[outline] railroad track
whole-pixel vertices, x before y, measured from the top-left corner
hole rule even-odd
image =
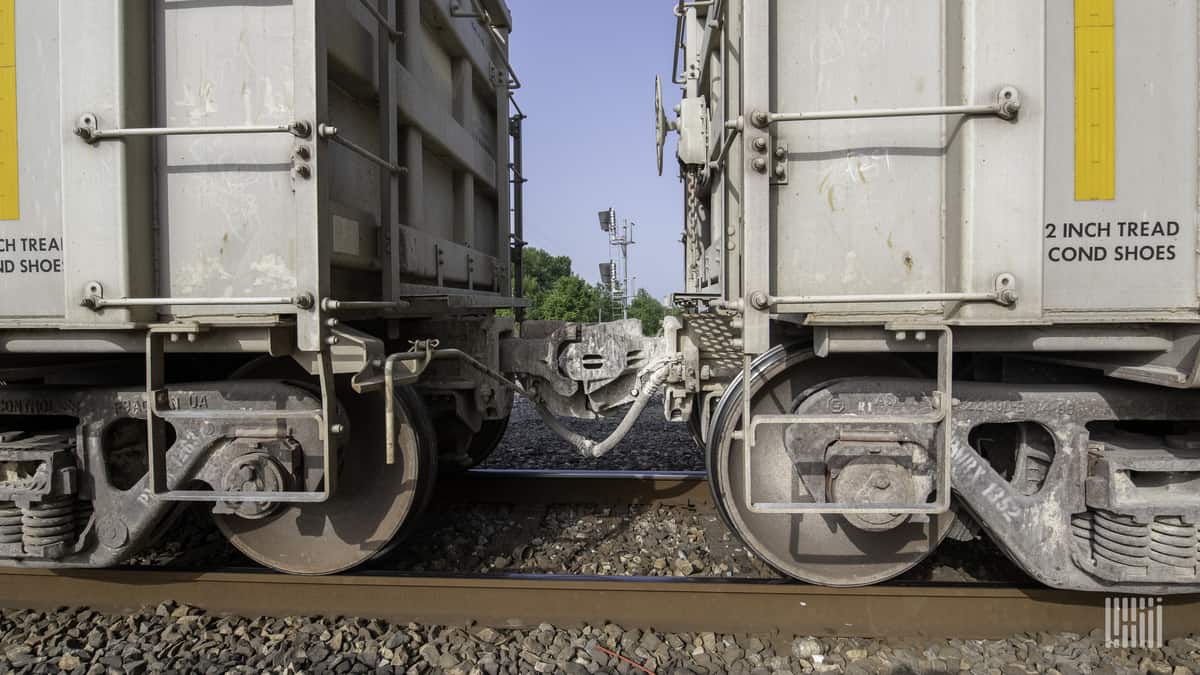
[[[705,472],[693,471],[662,472],[521,470],[503,469],[476,469],[446,476],[439,480],[435,496],[435,505],[460,504],[531,504],[676,505],[712,506],[712,497]]]
[[[363,617],[441,625],[477,624],[511,628],[541,624],[568,625],[614,623],[663,631],[772,632],[788,635],[997,639],[1020,633],[1047,632],[1087,633],[1104,626],[1104,596],[1044,589],[981,586],[879,586],[855,589],[833,589],[788,582],[750,582],[514,576],[494,577],[444,577],[362,574],[321,577],[287,576],[265,571],[198,572],[126,569],[67,572],[17,569],[0,572],[0,607],[46,609],[83,604],[106,613],[127,611],[168,601],[192,605],[213,613],[252,616],[322,615]],[[1164,616],[1165,637],[1183,636],[1200,624],[1200,596],[1165,597]]]
[[[101,611],[122,612],[173,600],[214,613],[253,616],[320,615],[365,617],[443,625],[473,623],[503,627],[614,622],[625,627],[650,627],[663,631],[769,632],[835,636],[999,639],[1026,632],[1088,632],[1105,626],[1103,595],[985,584],[938,585],[898,584],[852,589],[833,589],[782,581],[728,580],[698,578],[603,578],[547,575],[433,576],[374,571],[326,577],[283,576],[266,570],[183,571],[154,568],[61,571],[23,569],[0,570],[0,607],[45,609],[82,604]],[[546,505],[556,503],[713,505],[703,472],[577,472],[514,470],[474,470],[442,479],[435,500],[444,506],[461,503]],[[1163,622],[1168,637],[1186,634],[1200,624],[1200,596],[1166,597]]]

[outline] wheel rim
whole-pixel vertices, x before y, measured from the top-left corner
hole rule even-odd
[[[434,431],[420,398],[409,388],[398,388],[396,406],[398,437],[395,462],[389,465],[386,460],[383,392],[356,394],[339,381],[338,396],[345,409],[350,435],[339,451],[339,483],[334,495],[323,504],[281,505],[276,513],[261,520],[249,520],[230,515],[214,515],[215,522],[229,541],[244,554],[263,565],[291,574],[329,574],[347,570],[391,550],[405,535],[432,494],[437,463]]]
[[[510,418],[505,417],[497,420],[487,420],[482,423],[480,430],[472,438],[468,450],[468,454],[473,462],[472,467],[483,463],[501,443],[508,427]]]
[[[687,427],[689,435],[698,448],[705,449],[706,445],[703,439],[701,413],[700,409],[697,405],[693,410],[687,421]]]
[[[929,555],[943,539],[953,520],[952,513],[930,518],[929,523],[907,523],[887,532],[867,532],[854,527],[841,515],[756,514],[746,507],[743,444],[731,437],[741,420],[743,383],[740,375],[730,386],[717,407],[709,430],[708,469],[716,503],[728,526],[740,537],[744,544],[780,572],[806,582],[832,586],[860,586],[881,582],[905,572]],[[753,414],[789,414],[803,392],[830,381],[847,377],[913,375],[908,365],[891,358],[857,355],[852,359],[818,359],[806,348],[776,348],[758,358],[752,366],[751,404]],[[755,447],[756,460],[751,467],[756,501],[793,501],[803,492],[790,461],[781,446],[782,427],[763,427]]]
[[[466,471],[483,463],[501,443],[509,423],[509,417],[482,421],[479,430],[474,432],[470,431],[462,420],[451,413],[439,417],[436,426],[437,442],[439,450],[439,470],[450,472]]]

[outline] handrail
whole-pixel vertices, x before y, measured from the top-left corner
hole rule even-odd
[[[318,127],[318,136],[336,143],[389,171],[398,175],[407,175],[408,168],[391,162],[360,145],[343,137],[340,132],[339,128],[333,125],[321,123]]]
[[[507,45],[501,37],[487,10],[478,4],[478,0],[469,0],[475,13],[462,12],[458,0],[453,0],[450,4],[450,16],[458,18],[473,18],[478,20],[484,27],[499,53],[508,75],[507,88],[511,90],[520,89],[522,85],[509,59]]]
[[[395,28],[388,20],[388,19],[371,0],[360,0],[360,3],[368,10],[384,30],[388,32],[391,41],[395,42],[405,35],[404,33]]]
[[[312,131],[311,125],[304,121],[294,121],[282,124],[268,125],[228,126],[168,127],[152,127],[99,129],[99,117],[91,112],[80,115],[73,133],[91,145],[102,140],[132,137],[155,137],[185,135],[278,134],[288,133],[300,138],[308,138]]]
[[[1006,120],[1014,120],[1021,109],[1020,93],[1014,86],[1004,86],[997,92],[995,103],[972,105],[942,106],[810,112],[772,112],[756,111],[751,113],[750,120],[755,127],[764,128],[779,122],[861,119],[900,117],[966,115],[991,115]]]

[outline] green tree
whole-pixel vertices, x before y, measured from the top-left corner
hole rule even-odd
[[[639,289],[636,295],[629,305],[628,317],[642,320],[643,333],[648,336],[655,336],[660,332],[663,320],[667,312],[665,306],[653,297],[644,289]]]
[[[558,320],[572,322],[596,322],[601,301],[600,293],[580,277],[570,273],[570,275],[558,278],[535,306],[536,314],[532,311],[533,318],[548,320]]]
[[[542,316],[540,310],[544,299],[558,280],[571,276],[571,259],[566,256],[554,256],[541,249],[526,246],[523,250],[523,267],[524,297],[530,300],[529,319],[548,319],[553,317]]]

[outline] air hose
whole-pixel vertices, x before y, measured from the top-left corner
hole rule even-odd
[[[610,435],[600,441],[595,441],[574,432],[564,426],[540,401],[531,398],[543,422],[556,434],[574,446],[586,457],[597,458],[603,456],[618,444],[632,429],[641,413],[645,408],[653,394],[661,387],[667,378],[674,359],[665,359],[643,370],[642,375],[650,372],[650,377],[640,391],[619,425]]]
[[[630,432],[651,398],[669,377],[670,367],[680,359],[679,354],[665,358],[652,363],[638,373],[638,380],[645,380],[645,384],[641,386],[633,403],[616,429],[601,441],[592,440],[568,429],[558,419],[538,398],[519,383],[511,380],[458,349],[442,349],[433,352],[433,359],[458,358],[532,402],[545,425],[552,431],[579,450],[584,457],[597,458],[606,454],[618,444]]]

